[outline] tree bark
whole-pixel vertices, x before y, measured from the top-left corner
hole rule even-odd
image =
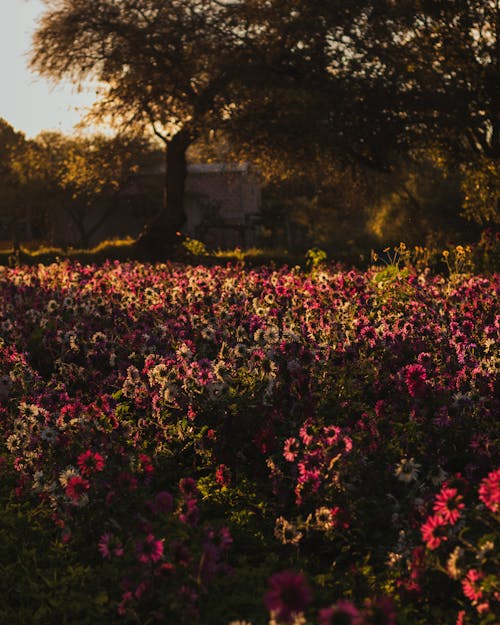
[[[179,232],[186,219],[184,207],[185,185],[187,173],[186,153],[192,139],[186,130],[181,130],[171,138],[165,141],[165,172],[162,208],[159,214],[150,222],[146,226],[137,241],[139,252],[153,260],[159,260],[167,258],[171,255],[176,242],[179,238]]]

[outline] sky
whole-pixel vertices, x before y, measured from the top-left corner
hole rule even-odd
[[[57,130],[71,135],[74,126],[84,114],[87,107],[91,105],[95,98],[95,91],[89,88],[82,93],[77,93],[75,87],[69,83],[55,85],[31,72],[28,68],[28,56],[31,45],[31,37],[36,27],[36,20],[43,13],[44,7],[42,0],[0,0],[0,83],[2,87],[0,95],[0,116],[16,129],[25,133],[28,138],[34,137],[42,130]]]

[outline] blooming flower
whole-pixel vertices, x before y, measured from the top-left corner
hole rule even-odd
[[[84,478],[78,475],[68,478],[65,490],[66,494],[71,500],[72,503],[76,505],[84,505],[88,500],[87,492],[90,488],[90,483]]]
[[[413,457],[409,459],[403,458],[398,464],[395,470],[395,474],[400,481],[407,483],[411,482],[417,479],[421,465],[415,462]]]
[[[416,397],[422,393],[426,386],[427,372],[424,366],[420,364],[413,364],[406,367],[405,376],[405,380],[409,393],[412,397]]]
[[[492,512],[496,513],[500,511],[500,468],[492,472],[485,478],[482,481],[479,488],[479,498]]]
[[[423,539],[426,543],[426,546],[431,550],[436,549],[442,542],[447,540],[447,537],[444,532],[447,524],[441,515],[438,514],[428,517],[427,521],[422,525],[421,530]]]
[[[484,574],[482,572],[475,569],[470,569],[462,583],[463,592],[466,597],[472,601],[476,601],[483,596],[483,591],[481,587],[480,581],[484,578]]]
[[[290,544],[297,545],[303,537],[303,533],[298,530],[296,526],[288,521],[283,517],[278,517],[275,523],[274,536],[283,544]]]
[[[363,616],[351,601],[341,599],[334,605],[320,610],[318,621],[319,625],[361,625],[363,622]]]
[[[139,541],[136,546],[136,553],[139,561],[143,563],[156,562],[161,559],[164,551],[163,540],[156,540],[153,534],[149,533],[143,541]]]
[[[103,558],[109,559],[113,555],[119,557],[124,554],[124,550],[122,545],[120,541],[113,535],[109,533],[104,533],[101,537],[98,544],[98,549],[101,554]]]
[[[436,497],[433,508],[436,513],[441,516],[447,523],[454,524],[457,522],[460,516],[460,512],[465,506],[462,500],[463,498],[458,492],[456,488],[452,488],[444,487]]]
[[[277,620],[289,623],[293,620],[294,616],[302,613],[312,598],[312,594],[303,574],[287,570],[275,574],[269,579],[268,584],[269,588],[265,596],[265,603],[266,607],[269,611]]]
[[[98,472],[103,470],[105,463],[105,461],[102,455],[96,452],[95,453],[90,450],[88,450],[79,456],[77,460],[77,464],[79,468],[82,475],[88,476],[95,472]]]

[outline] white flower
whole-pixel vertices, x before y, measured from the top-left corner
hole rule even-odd
[[[299,531],[296,526],[288,521],[283,517],[278,517],[275,523],[274,536],[283,544],[290,544],[297,545],[300,541],[303,536],[303,533]]]
[[[60,473],[59,477],[59,481],[63,487],[67,486],[69,480],[73,477],[79,477],[80,475],[79,471],[74,466],[70,465]]]
[[[404,458],[400,461],[395,470],[395,474],[401,482],[409,483],[417,479],[419,471],[421,465],[415,462],[413,457],[409,459]]]

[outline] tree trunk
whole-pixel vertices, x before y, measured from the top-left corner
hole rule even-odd
[[[181,130],[169,140],[165,140],[165,164],[166,166],[162,210],[151,222],[146,225],[137,242],[139,253],[147,256],[153,260],[165,259],[171,255],[175,243],[178,239],[178,234],[186,219],[184,207],[185,184],[187,173],[186,151],[192,140],[187,131]]]

